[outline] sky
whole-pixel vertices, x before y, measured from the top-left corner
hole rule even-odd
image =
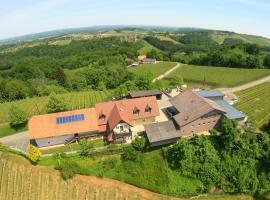
[[[68,28],[85,27],[99,25],[154,25],[180,27],[193,27],[232,31],[242,33],[264,36],[270,38],[270,0],[0,0],[0,39],[4,39],[22,35],[46,31]]]

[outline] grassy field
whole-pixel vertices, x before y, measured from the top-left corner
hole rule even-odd
[[[270,70],[266,69],[245,69],[237,68],[217,67],[199,66],[189,65],[185,65],[175,71],[169,76],[161,81],[161,84],[165,87],[169,87],[171,78],[176,75],[180,75],[184,78],[184,83],[190,86],[200,86],[204,85],[213,88],[227,87],[231,87],[239,85],[270,75]]]
[[[236,93],[237,97],[238,97],[239,101],[236,105],[239,109],[248,115],[250,120],[254,123],[257,128],[259,128],[267,122],[270,118],[270,83],[268,82],[252,88]]]
[[[135,67],[129,68],[130,71],[135,73],[136,74],[144,74],[148,72],[152,73],[154,78],[162,74],[175,66],[176,66],[177,63],[173,62],[159,62],[155,64],[142,64],[138,66],[140,67]]]

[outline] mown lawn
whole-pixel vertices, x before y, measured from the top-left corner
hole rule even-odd
[[[270,118],[270,82],[268,82],[252,88],[242,91],[236,93],[237,96],[239,101],[236,105],[236,107],[248,115],[249,119],[255,124],[256,128],[259,128],[266,123],[267,123]]]
[[[270,69],[243,69],[239,68],[217,67],[203,66],[185,65],[175,71],[169,76],[161,81],[162,86],[167,88],[170,84],[170,82],[175,75],[180,75],[184,79],[184,83],[190,86],[207,86],[211,88],[230,87],[239,85],[270,75]]]
[[[142,64],[137,67],[133,67],[129,68],[129,72],[130,71],[136,74],[144,74],[149,72],[153,75],[153,79],[169,70],[178,64],[174,62],[159,62],[155,64]]]

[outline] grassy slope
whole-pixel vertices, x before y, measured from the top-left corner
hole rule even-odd
[[[41,200],[50,199],[65,200],[74,199],[95,200],[124,199],[128,200],[129,199],[133,200],[138,199],[150,199],[148,200],[157,199],[177,199],[175,198],[170,198],[141,189],[116,181],[93,177],[79,176],[79,175],[68,181],[63,181],[56,170],[45,167],[31,165],[29,162],[22,158],[11,154],[0,152],[0,199],[7,200],[33,200],[37,199]],[[201,197],[197,197],[196,199],[203,200],[230,200],[235,199],[248,200],[252,200],[253,198],[241,195],[237,196],[228,196],[220,195],[214,196],[202,195]]]
[[[164,199],[164,196],[160,195],[115,181],[91,177],[77,176],[71,180],[65,181],[62,180],[57,171],[45,167],[33,166],[27,161],[19,157],[13,155],[0,153],[0,200],[33,200],[37,199],[41,200],[49,199],[66,200],[81,199],[90,200],[129,199]]]
[[[250,120],[255,124],[257,128],[259,128],[270,119],[270,83],[268,82],[252,88],[236,93],[236,94],[239,99],[239,101],[236,106],[242,111],[246,113],[249,117]]]
[[[138,67],[129,68],[130,71],[135,73],[138,74],[144,74],[148,72],[152,73],[154,78],[158,76],[167,71],[176,65],[178,63],[172,62],[160,62],[156,64],[143,64]]]
[[[145,55],[153,49],[157,51],[162,51],[158,49],[150,44],[144,40],[142,40],[144,44],[144,46],[139,50],[139,54],[141,55]]]
[[[264,69],[245,69],[235,68],[219,67],[197,66],[190,65],[186,65],[178,69],[174,72],[167,78],[166,78],[160,82],[166,87],[169,85],[170,78],[177,74],[182,76],[184,80],[185,84],[191,85],[192,86],[197,85],[199,86],[204,84],[204,77],[206,85],[212,88],[223,87],[230,87],[243,84],[263,77],[270,74],[270,70]]]

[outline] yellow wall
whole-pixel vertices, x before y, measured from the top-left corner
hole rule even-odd
[[[156,117],[150,117],[148,118],[144,118],[133,120],[131,121],[133,126],[142,125],[152,123],[156,121]]]

